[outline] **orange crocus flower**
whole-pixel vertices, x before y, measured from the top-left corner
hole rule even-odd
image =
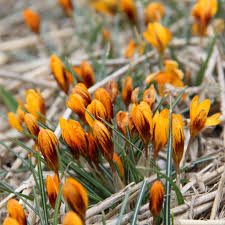
[[[20,122],[23,122],[24,120],[25,113],[21,106],[19,105],[17,109],[16,113]]]
[[[138,104],[138,97],[139,91],[139,87],[137,87],[132,91],[131,98],[131,102],[135,104]]]
[[[129,58],[128,59],[132,57],[134,53],[136,45],[133,39],[129,41],[126,51],[125,56],[125,58]]]
[[[106,84],[105,88],[109,94],[111,98],[112,104],[114,104],[117,96],[119,94],[118,85],[114,80],[112,80]]]
[[[78,181],[71,177],[72,178],[66,178],[66,179],[63,185],[63,195],[65,200],[69,205],[74,212],[77,213],[83,222],[85,221],[85,217],[86,211],[88,207],[88,197],[85,189]]]
[[[53,179],[50,175],[47,175],[46,180],[46,188],[47,194],[49,201],[49,202],[53,209],[55,208],[55,205],[59,189],[59,179],[57,174],[55,174]]]
[[[95,99],[87,106],[87,111],[85,112],[85,116],[86,120],[90,127],[93,125],[94,120],[89,113],[90,113],[96,118],[94,119],[101,120],[100,118],[105,119],[103,120],[107,120],[108,117],[107,112],[103,104],[99,100]]]
[[[195,19],[195,23],[193,25],[193,32],[198,35],[203,36],[207,33],[207,28],[212,18],[216,13],[218,8],[217,0],[198,0],[196,4],[194,5],[192,9],[191,14],[194,18]]]
[[[73,9],[73,5],[71,0],[58,0],[58,1],[60,5],[68,16],[71,16],[72,14]]]
[[[133,0],[120,0],[120,5],[122,12],[124,12],[127,16],[129,20],[133,23],[137,22],[136,21],[137,16],[137,12],[135,4]]]
[[[15,129],[21,132],[23,131],[23,128],[20,122],[20,121],[17,117],[13,112],[8,112],[8,121],[10,126]]]
[[[68,211],[70,212],[66,213],[63,221],[63,225],[84,225],[84,224],[81,219],[79,215],[78,216],[75,212],[71,211]]]
[[[101,122],[97,120],[95,120],[92,125],[92,130],[94,139],[96,144],[101,151],[102,154],[107,161],[112,165],[113,154],[114,152],[113,144],[110,133],[106,126]]]
[[[169,127],[169,110],[167,109],[163,109],[160,113],[157,111],[154,116],[153,119],[153,135],[152,142],[154,149],[154,157],[155,159],[158,155],[159,151],[161,151],[163,147],[167,144]]]
[[[58,84],[61,90],[65,92],[67,94],[69,90],[69,81],[67,77],[66,70],[64,68],[63,64],[59,58],[59,57],[53,54],[52,56],[51,54],[50,65],[51,69],[54,77]]]
[[[153,46],[157,49],[160,54],[163,54],[169,43],[171,39],[171,35],[170,31],[159,23],[157,22],[153,22],[155,23],[148,23],[147,29],[146,30],[143,34],[144,38]]]
[[[30,90],[26,91],[25,97],[26,101],[26,105],[25,106],[26,110],[34,116],[39,120],[44,123],[45,121],[45,120],[40,114],[44,115],[44,117],[46,113],[45,110],[45,103],[44,99],[39,90],[35,91],[32,89],[28,89]]]
[[[59,162],[58,159],[56,148],[59,148],[59,143],[57,138],[53,132],[51,130],[47,129],[43,129],[39,132],[38,137],[38,143],[41,151],[49,168],[56,173],[58,173]]]
[[[131,97],[133,89],[133,85],[131,76],[127,76],[126,80],[124,80],[122,85],[123,87],[122,94],[122,98],[127,108],[128,108],[128,107],[131,102]]]
[[[24,122],[26,129],[27,127],[28,132],[34,136],[38,136],[40,130],[39,127],[37,119],[31,114],[30,113],[26,113],[24,117]]]
[[[191,139],[192,139],[200,133],[205,127],[210,126],[214,126],[218,125],[221,121],[220,122],[219,118],[221,114],[222,113],[218,113],[214,114],[208,118],[207,117],[210,107],[210,100],[208,99],[204,100],[203,102],[199,103],[199,98],[200,97],[196,96],[192,99],[190,107],[190,131]]]
[[[151,109],[152,109],[155,102],[156,96],[156,91],[154,87],[154,85],[151,85],[148,89],[144,91],[143,97],[143,101],[148,103]]]
[[[17,200],[13,199],[10,199],[8,202],[8,216],[11,218],[15,219],[19,224],[20,225],[27,225],[26,217],[24,211],[22,207]]]
[[[23,12],[24,20],[27,25],[33,32],[38,33],[39,33],[40,20],[39,15],[35,12],[28,8],[25,8]]]
[[[183,156],[184,148],[184,135],[183,130],[184,124],[182,118],[183,117],[179,114],[173,114],[172,117],[172,127],[173,145],[173,155],[172,155],[176,168],[176,172],[178,175],[179,171],[179,165],[181,160]]]
[[[170,84],[175,87],[184,87],[183,81],[182,81],[184,76],[183,72],[179,69],[178,68],[178,63],[175,61],[171,60],[167,60],[163,63],[165,63],[165,70],[161,71],[157,73],[154,73],[148,76],[147,75],[146,82],[147,84],[151,83],[155,79],[157,83],[159,88],[159,92],[160,96],[163,96],[167,93],[163,90],[165,89],[165,85],[166,83]],[[182,96],[185,97],[185,95]]]
[[[155,181],[152,185],[150,190],[149,197],[149,209],[151,213],[153,216],[153,224],[156,224],[156,219],[159,214],[161,210],[163,205],[164,193],[164,187],[161,181]]]
[[[145,20],[146,22],[150,22],[151,20],[154,21],[159,21],[164,15],[164,6],[160,3],[156,2],[152,2],[148,4],[148,5],[145,9]]]

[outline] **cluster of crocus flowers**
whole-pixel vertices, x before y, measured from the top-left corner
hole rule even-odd
[[[66,179],[63,185],[63,196],[65,200],[68,204],[73,212],[79,217],[82,222],[81,224],[85,222],[85,217],[86,211],[88,207],[88,197],[85,189],[78,181],[71,177],[70,178],[66,178]],[[80,222],[78,218],[77,220],[79,221],[78,225]]]
[[[166,28],[164,26],[157,22],[152,22],[154,23],[148,23],[147,29],[146,30],[143,34],[144,38],[153,46],[157,49],[160,54],[163,54],[165,50],[168,46],[171,39],[171,32]]]
[[[191,139],[192,139],[200,133],[205,127],[210,126],[214,126],[218,125],[221,121],[219,119],[221,113],[217,113],[207,118],[208,112],[209,114],[210,105],[211,103],[209,99],[207,99],[199,103],[199,98],[200,97],[196,96],[192,99],[190,107],[190,133]]]
[[[6,219],[4,220],[3,225],[27,225],[27,222],[26,217],[24,211],[22,207],[18,202],[18,201],[14,199],[10,199],[8,202],[8,215]]]
[[[38,13],[37,13],[34,11],[28,8],[25,8],[23,12],[24,20],[28,27],[35,33],[39,33],[40,25],[40,19]]]
[[[146,77],[146,83],[149,84],[153,81],[155,80],[158,86],[158,88],[160,96],[164,96],[166,93],[165,88],[165,84],[167,83],[175,87],[184,87],[183,81],[182,81],[184,76],[183,72],[178,68],[178,64],[176,61],[170,60],[165,60],[164,65],[165,63],[165,70],[155,73],[152,74]]]
[[[145,15],[144,13],[145,19],[145,21],[148,22],[154,21],[158,21],[163,17],[165,12],[164,7],[161,3],[156,2],[152,2],[150,3],[149,3],[145,9]]]
[[[161,212],[163,204],[164,194],[164,187],[161,181],[155,181],[152,185],[150,190],[149,197],[149,209],[153,217],[153,225],[156,225],[156,219],[160,212]]]
[[[73,5],[71,0],[58,0],[58,2],[66,14],[66,15],[71,16],[72,16],[73,9]]]
[[[213,16],[216,14],[218,6],[217,1],[218,0],[198,0],[196,4],[194,5],[192,9],[191,14],[194,18],[195,19],[195,23],[193,25],[193,33],[198,35],[203,36],[207,34],[207,28]]]

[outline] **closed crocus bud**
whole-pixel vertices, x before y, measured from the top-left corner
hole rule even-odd
[[[49,201],[49,202],[53,209],[55,208],[55,205],[59,189],[59,179],[57,174],[55,174],[53,179],[50,175],[47,175],[46,180],[46,188],[47,194]]]
[[[20,132],[24,131],[23,130],[23,128],[19,120],[16,115],[12,112],[8,112],[8,121],[10,126],[15,129],[19,131]]]
[[[131,114],[132,120],[135,126],[138,131],[139,135],[145,146],[145,150],[146,158],[148,155],[148,151],[147,147],[149,142],[152,138],[152,134],[153,122],[151,109],[147,103],[142,101],[139,105],[134,104],[132,107],[131,112]]]
[[[129,113],[127,112],[119,111],[116,116],[116,122],[118,130],[125,136],[127,136],[126,126],[128,126],[129,117]]]
[[[60,118],[60,125],[62,132],[62,136],[64,140],[68,145],[71,149],[71,152],[74,158],[78,160],[80,155],[81,155],[87,159],[88,160],[89,160],[88,145],[88,139],[87,134],[85,131],[78,122],[70,119],[68,123],[64,118]]]
[[[173,159],[176,166],[176,171],[179,172],[179,165],[181,160],[183,156],[184,148],[184,135],[183,130],[184,124],[182,118],[182,116],[178,114],[173,114],[172,119],[172,125],[173,143]]]
[[[58,159],[56,148],[59,148],[59,145],[58,140],[54,133],[51,130],[47,129],[43,129],[39,132],[38,137],[38,143],[40,147],[41,152],[44,157],[49,168],[55,172],[56,173],[58,173],[59,162]]]
[[[153,135],[152,142],[154,149],[154,159],[155,157],[155,160],[158,155],[159,151],[161,151],[163,147],[167,144],[169,127],[169,110],[167,109],[165,109],[160,112],[160,113],[157,111],[154,116],[153,119]]]
[[[84,225],[84,224],[81,219],[75,212],[71,211],[67,213],[66,214],[64,218],[63,225]]]
[[[45,121],[45,119],[39,114],[41,114],[45,116],[45,103],[44,99],[39,90],[35,91],[32,89],[28,89],[30,90],[26,91],[25,97],[26,101],[26,106],[25,106],[27,111],[33,115],[39,120],[44,123]]]
[[[27,224],[26,217],[24,211],[22,207],[17,200],[13,199],[10,199],[8,202],[8,216],[11,218],[15,219],[19,224],[20,225],[25,225]]]
[[[88,197],[85,188],[77,181],[73,178],[66,178],[65,182],[63,185],[63,195],[65,200],[73,211],[78,214],[82,221],[83,223],[85,220],[85,214],[88,207]]]
[[[137,12],[135,4],[133,0],[120,0],[120,5],[122,12],[124,12],[127,16],[129,20],[133,23],[137,22],[136,21],[137,16]]]
[[[125,104],[127,108],[128,108],[128,107],[131,102],[131,97],[133,89],[133,86],[132,79],[129,75],[123,83],[123,86],[122,97]]]
[[[217,113],[207,118],[208,113],[210,108],[210,105],[211,103],[209,99],[207,99],[199,103],[199,98],[200,97],[196,96],[192,99],[190,107],[190,131],[191,139],[192,139],[202,131],[205,127],[210,126],[214,126],[218,125],[221,121],[219,119],[221,113]]]
[[[107,116],[107,121],[109,121],[110,122],[113,118],[113,108],[110,95],[109,94],[104,88],[99,88],[95,91],[94,98],[100,101],[104,106],[106,110]]]
[[[138,97],[139,91],[139,87],[136,88],[132,91],[131,98],[132,103],[137,104],[138,104]]]
[[[96,145],[94,139],[93,135],[90,133],[88,133],[88,139],[89,155],[90,161],[94,163],[97,167],[98,165],[98,150]]]
[[[25,8],[23,12],[24,20],[27,25],[33,32],[38,33],[39,33],[39,29],[40,21],[39,15],[35,12],[28,8]]]
[[[95,99],[87,106],[87,111],[85,112],[85,116],[86,120],[90,127],[91,125],[92,127],[94,120],[89,113],[90,113],[98,120],[102,120],[99,118],[105,119],[103,120],[107,120],[108,117],[107,114],[106,110],[104,106],[99,100]]]
[[[217,0],[198,0],[196,4],[193,7],[191,13],[195,20],[195,22],[193,26],[193,32],[198,35],[203,36],[207,34],[207,28],[212,18],[216,13],[218,8]]]
[[[147,29],[143,34],[144,38],[152,45],[157,49],[160,54],[163,54],[169,43],[171,39],[171,34],[169,30],[161,25],[160,23],[155,22],[153,23],[148,23],[148,25]]]
[[[21,225],[18,221],[10,217],[8,217],[4,220],[3,225]]]
[[[111,98],[112,104],[114,104],[117,96],[119,93],[118,87],[117,83],[113,80],[112,80],[106,84],[105,88],[109,94]]]
[[[106,126],[101,122],[97,120],[95,120],[92,125],[93,136],[96,144],[97,144],[98,148],[100,149],[102,154],[106,160],[110,163],[112,163],[113,155],[114,151],[113,144],[110,133]]]
[[[25,126],[31,135],[32,134],[34,136],[38,136],[40,130],[39,127],[37,119],[31,114],[30,113],[26,113],[24,117],[24,122]]]
[[[157,21],[161,19],[164,15],[164,6],[160,3],[155,2],[151,2],[150,5],[149,3],[145,10],[145,20],[146,22],[150,22],[151,20],[153,21]]]
[[[129,58],[128,59],[132,57],[134,53],[135,49],[135,44],[134,40],[130,40],[127,47],[125,55],[125,58]]]
[[[73,6],[72,1],[70,0],[58,0],[59,3],[65,12],[68,16],[72,16]]]
[[[155,102],[156,96],[156,92],[154,86],[155,85],[151,85],[148,89],[144,91],[143,97],[143,101],[148,103],[151,109],[152,109]]]
[[[24,122],[24,119],[25,113],[21,106],[18,106],[16,113],[20,122]]]
[[[67,78],[66,72],[62,63],[58,56],[54,55],[51,55],[50,64],[51,69],[54,77],[58,84],[61,90],[65,92],[67,94],[69,90],[69,82]]]
[[[156,223],[156,219],[159,214],[161,210],[163,205],[164,193],[164,187],[161,181],[155,181],[152,185],[150,190],[149,201],[149,207],[150,211],[153,216],[153,224],[155,225]]]

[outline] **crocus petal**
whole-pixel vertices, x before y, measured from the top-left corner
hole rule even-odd
[[[221,113],[217,113],[215,114],[214,114],[208,118],[207,119],[205,126],[214,126],[218,125],[221,121],[218,119],[221,115]]]

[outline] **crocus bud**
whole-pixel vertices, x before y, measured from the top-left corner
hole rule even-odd
[[[161,181],[155,181],[152,185],[151,190],[150,188],[149,203],[149,207],[150,211],[153,216],[153,220],[154,220],[153,224],[155,224],[156,218],[159,214],[161,210],[163,205],[164,191],[164,187]]]
[[[37,119],[31,114],[30,113],[26,113],[24,117],[24,122],[25,126],[31,135],[32,134],[34,136],[38,136],[40,130],[39,127]]]
[[[146,22],[150,22],[151,20],[154,21],[159,21],[164,15],[164,6],[160,3],[156,2],[152,2],[150,3],[149,3],[145,10],[145,20]]]
[[[59,189],[59,179],[57,174],[55,174],[53,179],[50,175],[47,175],[46,180],[46,188],[47,194],[49,201],[49,202],[53,209],[55,208],[55,205]]]
[[[117,83],[113,80],[112,80],[106,84],[105,88],[109,94],[111,98],[112,104],[114,104],[117,96],[119,93],[118,87]]]
[[[18,221],[10,217],[8,217],[4,220],[3,225],[21,225]]]
[[[18,106],[16,113],[20,122],[24,122],[24,118],[25,114],[24,109],[23,111],[21,106]]]
[[[61,90],[65,92],[67,94],[69,90],[69,82],[67,78],[66,72],[61,61],[58,56],[54,55],[51,55],[50,64],[53,75],[59,86]]]
[[[26,106],[25,106],[27,111],[36,117],[36,118],[44,123],[45,121],[45,119],[39,114],[45,115],[45,103],[44,99],[39,90],[35,91],[32,89],[28,89],[30,90],[26,91],[25,97],[26,101]]]
[[[84,224],[81,219],[75,212],[71,211],[67,213],[66,214],[64,218],[63,225],[82,225]]]
[[[165,109],[160,112],[160,113],[157,111],[154,116],[153,119],[153,135],[152,142],[154,149],[154,157],[156,158],[158,155],[159,151],[161,151],[163,147],[167,144],[169,127],[169,110],[167,109]]]
[[[137,104],[138,104],[138,99],[139,87],[136,88],[132,91],[131,98],[132,103]]]
[[[78,160],[80,155],[81,155],[87,159],[88,160],[89,159],[88,146],[88,139],[87,134],[85,131],[78,122],[70,119],[68,123],[64,118],[60,118],[60,126],[62,130],[62,136],[65,142],[67,143],[71,150],[71,152],[74,158]]]
[[[184,124],[182,118],[182,116],[178,114],[173,114],[172,121],[173,146],[173,155],[172,155],[174,162],[176,166],[176,170],[178,174],[179,170],[179,165],[181,160],[183,156],[184,148],[184,135],[183,130]]]
[[[89,125],[89,126],[93,126],[92,125],[94,121],[94,120],[89,113],[91,113],[97,120],[101,120],[100,119],[99,117],[100,117],[105,120],[107,120],[107,113],[105,108],[103,104],[99,100],[95,99],[87,106],[87,111],[85,112],[85,116],[86,120]]]
[[[157,49],[160,54],[163,54],[169,43],[171,39],[171,34],[169,30],[161,25],[160,23],[155,22],[153,23],[149,23],[147,29],[143,34],[144,38],[152,45]]]
[[[93,135],[90,133],[88,133],[88,139],[89,153],[89,157],[91,162],[95,163],[96,166],[98,163],[98,150],[96,145],[94,139]]]
[[[152,126],[153,128],[152,114],[151,110],[148,104],[147,103],[142,101],[139,105],[133,104],[131,111],[131,114],[132,120],[135,126],[138,131],[140,137],[144,144],[147,145],[151,139],[152,137]]]
[[[110,163],[112,163],[113,155],[114,151],[113,144],[110,133],[106,126],[101,122],[97,120],[95,120],[92,125],[92,129],[95,142],[99,149],[100,149],[102,154],[106,160]]]
[[[125,58],[129,58],[128,59],[132,57],[134,53],[135,47],[135,43],[133,39],[129,41],[126,51],[125,56]]]
[[[122,97],[125,104],[127,108],[128,108],[128,107],[131,102],[131,96],[133,89],[132,79],[129,75],[123,83],[123,86]]]
[[[135,4],[133,0],[120,0],[120,5],[121,9],[127,16],[129,20],[133,23],[137,22],[136,21],[137,16],[137,12]]]
[[[21,225],[25,225],[27,224],[26,217],[24,211],[22,207],[17,200],[13,199],[10,199],[8,202],[8,215],[9,217],[14,219]]]
[[[63,185],[63,195],[65,200],[69,205],[74,212],[77,213],[83,222],[85,221],[85,214],[88,207],[88,197],[85,188],[77,181],[73,178],[66,178],[65,182]]]
[[[8,112],[8,121],[10,126],[15,129],[21,132],[23,131],[23,129],[22,125],[21,125],[19,120],[13,112]]]
[[[107,116],[107,121],[109,121],[110,122],[113,118],[113,108],[110,95],[109,94],[104,88],[99,88],[95,91],[94,98],[100,101],[104,106],[106,110]]]
[[[148,103],[151,109],[152,109],[156,98],[156,93],[155,89],[153,85],[151,85],[148,89],[144,91],[143,97],[143,101]]]
[[[30,9],[26,8],[23,12],[24,20],[27,25],[33,32],[38,33],[39,33],[39,31],[40,19],[38,14]]]
[[[58,173],[59,162],[58,159],[56,148],[59,148],[59,144],[57,138],[53,132],[51,130],[47,129],[43,129],[39,132],[38,137],[38,143],[40,147],[41,152],[44,157],[49,168],[55,172],[56,173]]]

